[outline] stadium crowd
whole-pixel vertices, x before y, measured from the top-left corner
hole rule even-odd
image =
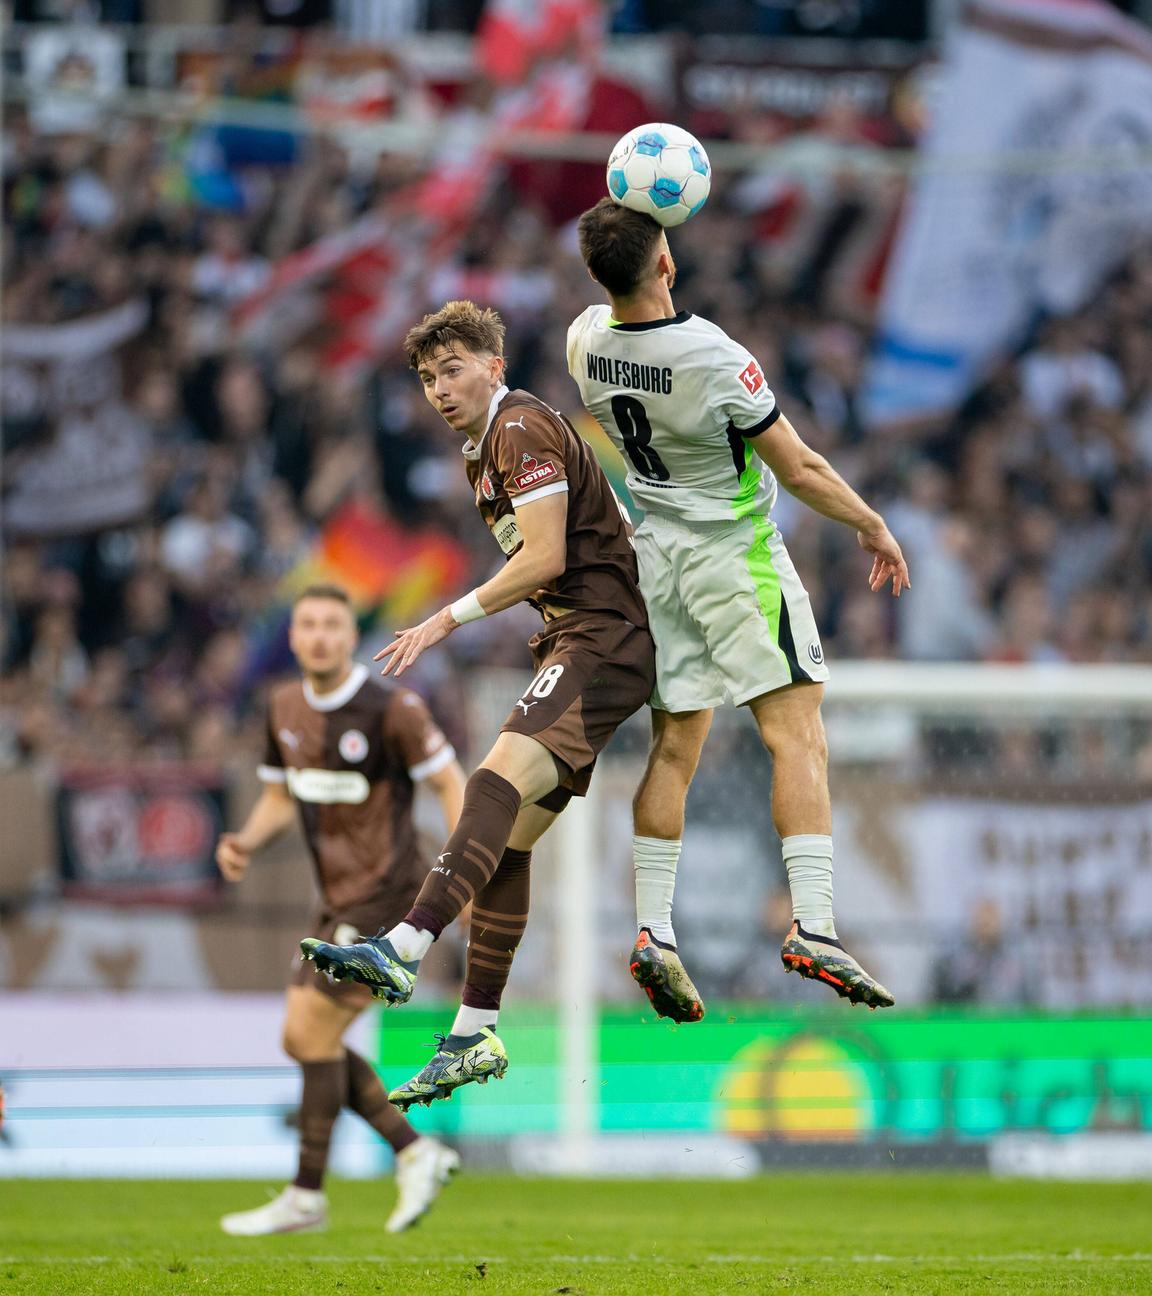
[[[110,133],[45,134],[17,115],[5,127],[4,328],[57,327],[138,300],[143,324],[122,348],[123,392],[81,422],[93,456],[127,439],[138,499],[108,524],[61,535],[50,518],[29,521],[19,502],[52,435],[51,397],[26,390],[5,370],[4,541],[0,761],[219,758],[259,748],[261,682],[290,666],[276,635],[286,575],[308,556],[324,523],[349,496],[369,499],[403,525],[437,528],[466,547],[478,582],[499,557],[474,515],[452,435],[428,408],[395,347],[363,378],[328,366],[322,322],[275,343],[237,340],[235,305],[267,282],[280,258],[386,204],[413,173],[410,160],[385,156],[365,170],[331,140],[302,143],[296,163],[249,164],[234,176],[241,198],[222,203],[191,184],[169,129],[121,120]],[[1014,662],[1152,661],[1152,246],[1139,251],[1081,313],[1039,322],[1017,353],[1006,356],[953,419],[936,425],[868,430],[857,412],[871,326],[829,291],[829,264],[782,255],[763,202],[732,203],[722,177],[709,208],[673,236],[680,304],[715,320],[758,355],[784,409],[811,442],[884,513],[910,559],[914,590],[898,603],[868,594],[866,563],[849,534],[782,498],[777,516],[812,597],[829,658]],[[540,174],[519,165],[492,193],[453,260],[429,272],[419,309],[469,295],[499,307],[508,325],[511,380],[572,413],[577,393],[565,370],[565,326],[597,295],[580,265],[571,228],[538,200]],[[528,612],[468,628],[427,659],[417,687],[452,689],[451,655],[474,664],[520,665]],[[818,215],[827,222],[853,200],[836,184],[823,191]]]

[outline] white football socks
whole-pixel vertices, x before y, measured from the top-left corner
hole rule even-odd
[[[833,846],[831,837],[826,835],[794,835],[782,839],[782,853],[787,872],[793,905],[793,916],[809,933],[836,938],[832,907],[833,888],[832,877]]]
[[[385,934],[402,962],[416,962],[422,959],[427,953],[434,941],[432,933],[414,927],[406,922],[402,922]]]
[[[495,1028],[498,1018],[498,1010],[494,1009],[478,1008],[461,1005],[451,1028],[450,1034],[465,1038],[477,1034],[482,1027]]]
[[[676,943],[671,918],[677,866],[682,847],[681,841],[638,836],[633,837],[637,928],[647,928],[657,940],[672,945]]]

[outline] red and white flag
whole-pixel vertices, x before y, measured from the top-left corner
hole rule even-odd
[[[501,171],[501,144],[517,132],[558,132],[576,130],[586,115],[604,18],[600,0],[488,0],[478,37],[480,62],[489,76],[503,86],[486,115],[466,108],[446,117],[439,138],[449,142],[423,177],[392,197],[386,208],[279,261],[264,288],[240,304],[233,321],[239,331],[251,334],[287,316],[286,304],[325,281],[323,311],[332,333],[324,358],[329,364],[354,371],[374,362],[402,337],[426,295],[426,282],[448,262]]]
[[[566,52],[586,57],[598,47],[603,35],[604,13],[600,0],[488,0],[477,30],[478,57],[481,68],[493,80],[504,85],[521,83],[537,60],[557,57]]]

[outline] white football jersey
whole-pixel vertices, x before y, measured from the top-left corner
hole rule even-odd
[[[684,311],[672,318],[636,324],[612,323],[608,305],[593,305],[569,326],[566,361],[586,406],[624,455],[630,469],[627,484],[636,502],[647,511],[688,520],[715,521],[768,513],[776,500],[776,479],[744,440],[768,428],[779,416],[778,405],[755,358],[714,324]]]

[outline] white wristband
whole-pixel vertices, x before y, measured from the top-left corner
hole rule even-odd
[[[476,591],[472,590],[466,595],[452,603],[449,608],[450,614],[457,623],[461,625],[483,618],[488,614],[480,603]]]

